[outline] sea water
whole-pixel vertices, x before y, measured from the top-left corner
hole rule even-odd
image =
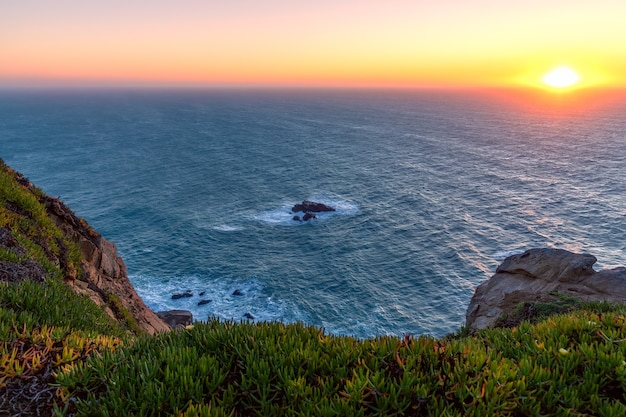
[[[0,157],[50,195],[58,197],[117,246],[138,293],[153,310],[189,309],[197,321],[215,317],[238,320],[302,322],[324,328],[327,332],[367,338],[379,335],[428,334],[439,336],[456,330],[464,323],[466,308],[476,287],[490,277],[504,257],[534,247],[551,247],[595,254],[600,269],[626,265],[626,104],[617,100],[609,106],[547,107],[527,105],[477,92],[297,90],[102,90],[98,91],[0,91]],[[337,209],[307,222],[293,221],[291,207],[305,199],[321,202]],[[191,290],[193,297],[172,299],[173,294]]]

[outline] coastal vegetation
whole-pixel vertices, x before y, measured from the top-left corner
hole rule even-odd
[[[506,318],[505,327],[470,332],[465,329],[443,338],[424,336],[385,336],[366,340],[328,334],[322,329],[302,324],[236,322],[213,320],[151,336],[128,324],[131,320],[114,320],[86,297],[72,292],[65,282],[80,276],[80,252],[51,220],[42,202],[43,193],[18,182],[13,172],[2,163],[0,167],[0,381],[0,414],[103,416],[133,415],[160,416],[335,415],[386,416],[393,415],[472,416],[583,415],[626,416],[626,307],[604,303],[584,303],[565,298],[553,305],[520,305],[519,314]],[[112,294],[113,303],[124,309]]]

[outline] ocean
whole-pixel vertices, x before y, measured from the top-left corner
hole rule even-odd
[[[473,91],[295,90],[250,89],[173,90],[0,91],[0,157],[50,195],[61,199],[116,246],[127,265],[129,277],[144,301],[154,310],[189,309],[197,321],[213,317],[237,320],[302,322],[323,328],[329,333],[368,338],[381,335],[428,334],[438,337],[461,328],[474,289],[490,277],[504,257],[534,247],[550,247],[590,253],[598,258],[597,269],[626,266],[626,101],[614,100],[609,105],[542,103]],[[337,209],[306,222],[293,221],[291,207],[305,200],[315,200]],[[193,296],[175,299],[171,296],[190,290]]]

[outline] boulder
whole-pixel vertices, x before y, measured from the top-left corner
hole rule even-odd
[[[171,310],[167,311],[161,311],[156,313],[162,320],[172,328],[178,328],[187,326],[192,324],[193,320],[193,316],[191,312],[186,310]]]
[[[492,327],[499,318],[514,311],[521,303],[554,301],[554,294],[560,294],[586,301],[606,301],[616,303],[626,303],[626,267],[596,272],[593,268],[597,258],[588,254],[576,254],[565,250],[540,248],[534,249],[506,258],[490,279],[477,287],[468,307],[466,317],[466,325],[473,329]]]
[[[314,202],[306,200],[301,203],[302,204],[297,204],[292,208],[292,212],[296,213],[297,212],[311,213],[320,212],[330,212],[335,211],[335,209],[322,203]]]
[[[304,214],[302,219],[303,221],[307,221],[311,219],[315,219],[316,217],[316,215],[314,213],[310,213],[308,212]]]
[[[200,300],[197,304],[199,306],[211,303],[213,301],[210,299],[202,299],[204,300]]]
[[[241,290],[237,289],[233,291],[232,295],[235,296],[243,296],[243,294]]]
[[[190,290],[186,290],[185,292],[181,293],[177,293],[172,295],[171,298],[173,299],[188,298],[193,296],[193,292]]]

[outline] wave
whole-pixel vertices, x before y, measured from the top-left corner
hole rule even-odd
[[[259,279],[253,277],[241,279],[212,279],[206,276],[191,276],[164,278],[142,275],[135,275],[129,277],[141,297],[148,306],[155,311],[182,309],[191,311],[195,321],[204,321],[214,317],[226,320],[278,321],[283,322],[309,321],[308,317],[295,306],[275,297],[268,293]],[[173,294],[180,294],[188,291],[192,296],[173,299]]]
[[[234,232],[243,230],[243,227],[238,226],[234,226],[225,224],[220,224],[222,225],[214,226],[212,229],[216,231],[225,232]]]

